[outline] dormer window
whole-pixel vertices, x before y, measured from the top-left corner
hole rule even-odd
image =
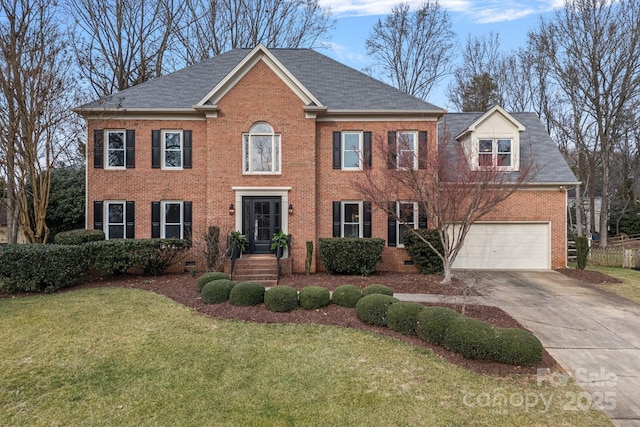
[[[478,139],[478,167],[497,167],[512,168],[512,139]]]

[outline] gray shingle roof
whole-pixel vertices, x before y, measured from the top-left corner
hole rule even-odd
[[[520,134],[520,164],[527,165],[531,162],[535,173],[529,182],[535,184],[543,184],[547,183],[571,185],[576,184],[577,180],[564,158],[551,138],[536,113],[508,113],[515,119],[525,126],[526,130]],[[445,132],[452,139],[461,133],[484,113],[447,113],[441,125],[440,136]],[[510,172],[512,182],[517,181],[518,172]],[[447,147],[453,147],[452,143]]]
[[[368,110],[391,111],[409,110],[422,111],[442,111],[439,107],[409,95],[393,87],[372,78],[311,49],[271,49],[269,50],[298,81],[317,99],[330,110]],[[223,54],[167,75],[155,79],[79,107],[78,110],[89,109],[190,109],[203,98],[222,80],[250,53],[252,49],[235,49]]]

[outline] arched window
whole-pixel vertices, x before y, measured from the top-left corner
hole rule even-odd
[[[248,174],[280,174],[280,135],[274,133],[273,129],[267,122],[257,122],[251,126],[249,133],[243,134],[243,173]]]

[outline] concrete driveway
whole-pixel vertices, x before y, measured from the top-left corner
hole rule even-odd
[[[482,272],[481,274],[487,287],[483,290],[489,299],[534,333],[557,362],[572,376],[586,393],[572,404],[579,407],[589,397],[600,406],[616,427],[640,427],[640,306],[626,299],[618,297],[553,271],[529,272]],[[552,378],[557,381],[563,378]]]

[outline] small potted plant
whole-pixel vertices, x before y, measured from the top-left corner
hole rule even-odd
[[[230,234],[230,247],[234,250],[233,254],[232,254],[234,258],[239,258],[244,250],[247,242],[247,236],[238,231],[232,231]]]
[[[273,235],[271,242],[271,250],[275,250],[277,258],[281,258],[284,250],[286,248],[289,246],[290,236],[286,234],[280,229],[278,232]]]

